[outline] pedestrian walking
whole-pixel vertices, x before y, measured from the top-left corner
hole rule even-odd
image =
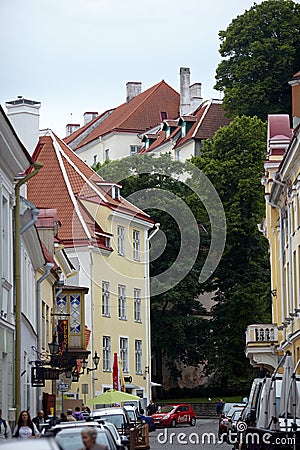
[[[150,402],[147,407],[147,412],[148,416],[152,416],[153,414],[157,412],[158,408],[156,404],[152,401],[154,400],[150,400]]]
[[[0,409],[0,443],[3,443],[4,439],[10,439],[11,437],[11,429],[7,421],[3,418],[2,417],[2,409]]]
[[[216,412],[218,416],[220,416],[223,410],[224,406],[224,404],[223,399],[219,399],[219,400],[216,406]]]
[[[100,444],[96,443],[97,435],[97,429],[92,427],[85,427],[82,431],[81,433],[82,437],[82,441],[84,446],[81,450],[108,450],[107,446]]]
[[[73,417],[72,413],[72,409],[67,409],[67,420],[70,421],[75,421],[77,420]]]
[[[76,406],[75,409],[74,413],[72,415],[75,419],[75,420],[79,421],[77,420],[84,420],[84,417],[81,411],[79,406]]]
[[[32,420],[32,421],[36,426],[39,432],[42,430],[42,425],[45,424],[44,412],[43,410],[39,410],[37,416],[35,416]]]
[[[25,439],[38,437],[39,436],[39,432],[36,426],[32,421],[28,412],[28,411],[25,410],[20,413],[19,418],[17,424],[14,429],[13,433],[13,437],[18,438],[23,438]]]

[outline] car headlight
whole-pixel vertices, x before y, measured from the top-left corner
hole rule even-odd
[[[170,418],[170,414],[168,414],[164,416],[164,419],[169,419]]]

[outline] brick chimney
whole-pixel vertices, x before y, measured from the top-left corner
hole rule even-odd
[[[140,82],[127,82],[126,85],[126,101],[127,103],[135,97],[141,93],[142,87],[142,83]]]
[[[292,89],[292,110],[293,126],[294,130],[300,122],[300,71],[294,75],[292,80],[288,82],[291,85]]]
[[[39,138],[39,110],[42,103],[35,101],[26,99],[19,95],[16,100],[6,102],[7,114],[20,139],[30,154],[32,154],[38,142]]]

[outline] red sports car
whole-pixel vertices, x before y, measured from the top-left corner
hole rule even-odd
[[[152,415],[152,417],[156,426],[167,426],[176,427],[177,424],[189,424],[194,427],[196,423],[196,418],[195,413],[190,405],[186,404],[177,404],[175,405],[167,405],[162,407],[160,411]]]

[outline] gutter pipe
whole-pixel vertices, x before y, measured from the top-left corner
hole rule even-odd
[[[20,209],[20,192],[21,186],[38,173],[43,166],[44,165],[38,162],[34,162],[33,165],[34,170],[16,183],[15,190],[15,256],[15,328],[16,335],[15,340],[15,398],[16,416],[17,418],[21,410],[21,333],[21,242]]]

